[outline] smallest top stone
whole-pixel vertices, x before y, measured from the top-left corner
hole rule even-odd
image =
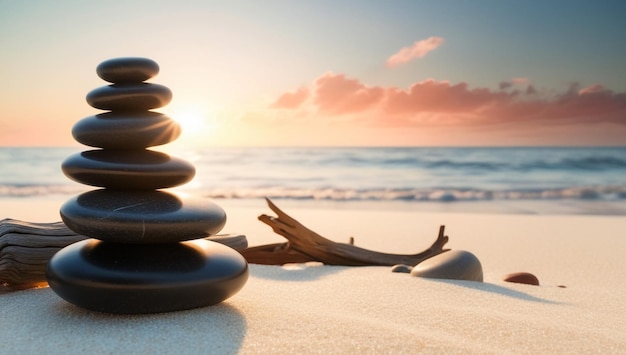
[[[138,57],[125,57],[121,58],[116,58],[104,61],[98,65],[96,70],[99,77],[106,81],[117,84],[134,83],[140,83],[157,75],[159,71],[159,67],[157,63],[151,59]]]

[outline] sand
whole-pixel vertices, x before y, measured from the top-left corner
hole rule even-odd
[[[485,283],[418,279],[405,274],[395,274],[385,267],[335,267],[316,264],[290,265],[285,267],[250,265],[250,280],[239,294],[216,306],[174,313],[132,316],[102,314],[86,311],[65,302],[47,288],[0,294],[0,341],[2,352],[21,353],[245,353],[521,353],[626,353],[626,233],[626,217],[610,216],[436,213],[417,211],[378,210],[374,207],[326,209],[295,205],[284,208],[291,215],[313,230],[336,241],[346,241],[353,235],[357,245],[375,250],[400,253],[421,251],[433,241],[440,224],[445,224],[450,248],[471,251],[482,261]],[[245,233],[252,245],[281,241],[280,237],[255,218],[262,213],[272,213],[262,202],[219,201],[230,217],[224,232]],[[59,198],[0,200],[0,216],[40,222],[58,220]],[[526,270],[538,276],[541,287],[502,282],[502,275]]]

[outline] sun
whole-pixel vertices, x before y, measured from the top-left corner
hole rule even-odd
[[[179,113],[178,111],[173,118],[175,120],[179,123],[182,129],[184,134],[194,135],[206,130],[205,113],[200,110],[196,108],[190,108],[186,109],[182,109]]]
[[[179,123],[182,129],[182,137],[192,138],[196,138],[208,135],[217,127],[217,124],[214,112],[209,106],[195,105],[186,105],[178,107],[171,111],[170,117]]]

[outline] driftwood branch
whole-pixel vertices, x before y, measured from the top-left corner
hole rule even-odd
[[[348,243],[337,243],[321,236],[308,228],[281,210],[268,199],[266,199],[268,206],[278,217],[262,215],[257,218],[269,226],[278,234],[286,238],[289,242],[248,248],[240,252],[250,263],[276,265],[291,263],[298,263],[310,261],[317,261],[330,265],[361,266],[389,266],[397,264],[415,265],[428,258],[446,251],[443,247],[448,242],[448,237],[444,235],[444,226],[440,227],[439,234],[434,243],[427,249],[420,253],[407,255],[382,253],[361,248],[353,245],[353,239]]]

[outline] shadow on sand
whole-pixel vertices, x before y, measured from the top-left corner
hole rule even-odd
[[[41,322],[57,325],[48,329],[46,336],[52,339],[62,339],[68,349],[77,349],[83,347],[91,353],[117,353],[119,349],[126,353],[167,352],[178,349],[183,353],[210,353],[235,354],[239,352],[247,328],[245,316],[235,307],[225,302],[212,306],[177,312],[135,315],[120,315],[94,312],[83,309],[59,299],[48,307],[46,312],[40,312]]]
[[[561,304],[561,303],[534,296],[520,291],[505,287],[490,283],[470,281],[437,279],[428,279],[435,282],[441,282],[461,287],[469,288],[480,291],[493,293],[526,301],[550,304]],[[536,285],[531,287],[537,287]]]

